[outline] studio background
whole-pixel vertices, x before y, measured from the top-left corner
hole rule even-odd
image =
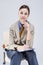
[[[4,38],[3,33],[9,30],[9,26],[13,23],[17,21],[19,19],[18,14],[18,10],[21,5],[25,4],[29,6],[30,8],[30,13],[31,11],[29,18],[28,19],[30,22],[31,23],[34,25],[35,29],[34,43],[33,47],[33,49],[34,47],[36,52],[39,65],[43,65],[43,0],[0,0],[0,65],[3,65],[3,52],[2,45]],[[6,64],[9,65],[9,64],[10,63]]]

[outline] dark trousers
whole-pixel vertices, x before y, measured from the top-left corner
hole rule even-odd
[[[36,54],[34,50],[28,50],[30,51],[18,52],[12,56],[11,60],[10,65],[20,65],[21,61],[21,60],[26,59],[27,60],[29,65],[38,65],[38,60],[37,62]]]

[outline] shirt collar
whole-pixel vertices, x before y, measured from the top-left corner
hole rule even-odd
[[[19,21],[18,20],[18,25],[19,29],[19,31],[22,26],[21,22]]]

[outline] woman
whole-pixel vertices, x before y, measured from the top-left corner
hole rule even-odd
[[[8,49],[13,49],[10,51],[8,51],[12,53],[8,56],[12,55],[11,58],[11,60],[10,65],[20,65],[20,63],[22,59],[26,59],[28,61],[29,65],[38,65],[37,59],[36,56],[36,52],[35,54],[33,47],[32,49],[33,45],[34,31],[34,27],[28,20],[27,22],[27,18],[28,18],[30,14],[30,10],[28,6],[26,5],[22,5],[19,9],[19,14],[18,12],[19,18],[19,20],[15,23],[10,26],[10,30],[9,34],[10,32],[9,36],[10,34],[9,39],[10,39],[9,42],[9,47],[6,48]],[[14,51],[13,52],[13,50],[14,50]]]

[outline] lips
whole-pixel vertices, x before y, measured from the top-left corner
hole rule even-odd
[[[20,17],[23,19],[25,19],[25,17]]]

